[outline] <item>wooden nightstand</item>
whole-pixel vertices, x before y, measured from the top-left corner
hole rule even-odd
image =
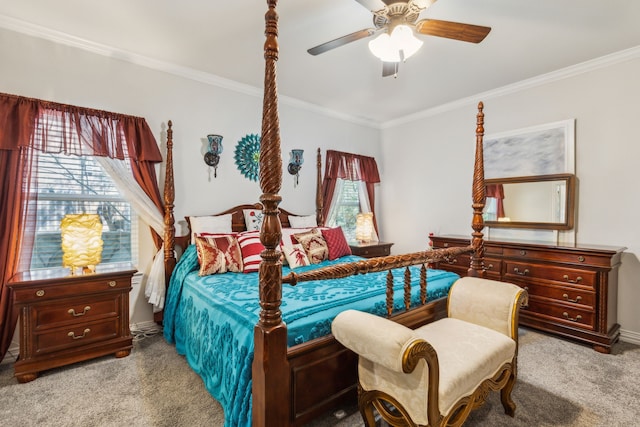
[[[136,270],[127,265],[118,267],[99,268],[96,274],[71,276],[67,268],[19,273],[13,277],[8,285],[13,293],[14,309],[20,312],[20,355],[15,364],[15,377],[22,383],[34,380],[41,371],[110,354],[120,357],[128,356],[133,345],[129,327],[129,293],[131,289],[131,279]]]
[[[390,249],[393,243],[379,242],[374,242],[370,243],[363,243],[349,244],[353,255],[356,255],[367,258],[381,257],[390,255]]]

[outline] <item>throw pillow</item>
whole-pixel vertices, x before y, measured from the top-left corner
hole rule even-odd
[[[290,246],[283,246],[282,249],[286,259],[289,264],[290,268],[293,269],[304,266],[310,265],[309,260],[301,244],[295,244]]]
[[[329,260],[334,260],[340,257],[350,255],[352,254],[351,250],[344,235],[342,228],[339,226],[335,228],[323,229],[322,228],[321,232],[327,244],[328,248],[328,256]]]
[[[199,275],[202,276],[226,272],[226,263],[224,254],[213,245],[212,245],[204,238],[196,237],[195,242],[199,264],[200,264]]]
[[[242,254],[243,266],[243,272],[246,273],[255,272],[259,271],[259,265],[262,259],[260,254],[265,248],[260,239],[260,231],[246,231],[238,234],[238,238],[237,238]]]
[[[316,215],[301,216],[297,216],[289,215],[288,217],[289,223],[292,228],[301,228],[316,227],[317,225]]]
[[[311,264],[317,264],[328,258],[328,248],[326,242],[321,233],[316,227],[310,231],[305,233],[298,233],[293,235],[296,240],[301,244],[304,249]]]
[[[244,209],[243,212],[245,221],[246,231],[253,231],[260,230],[262,225],[263,219],[264,218],[262,210],[254,209]]]
[[[196,249],[201,249],[198,251],[199,261],[201,256],[208,254],[204,253],[209,250],[209,247],[214,247],[221,253],[224,259],[224,270],[219,269],[218,273],[231,272],[240,272],[243,270],[242,255],[239,245],[234,235],[218,235],[214,236],[210,235],[198,235],[196,238],[196,245],[201,245]],[[211,256],[219,257],[215,252],[209,251]],[[207,261],[211,259],[202,257]],[[205,242],[207,246],[205,248]],[[208,268],[204,270],[210,270]]]
[[[232,229],[231,225],[232,221],[231,214],[224,214],[226,215],[210,216],[189,216],[185,217],[189,225],[191,232],[191,243],[195,244],[195,236],[202,233],[231,233]]]

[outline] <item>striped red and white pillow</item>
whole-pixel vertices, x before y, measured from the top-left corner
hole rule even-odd
[[[244,273],[256,272],[259,271],[259,265],[262,259],[260,254],[265,248],[260,239],[260,231],[256,230],[257,231],[246,231],[238,234],[237,239],[242,253],[243,269]]]

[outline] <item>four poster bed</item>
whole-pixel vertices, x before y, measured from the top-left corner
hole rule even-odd
[[[266,65],[260,162],[261,203],[235,206],[217,215],[231,215],[233,233],[246,231],[243,210],[261,209],[264,217],[258,238],[264,247],[258,273],[240,272],[199,276],[197,248],[186,239],[174,236],[174,183],[172,153],[173,146],[171,121],[167,133],[166,179],[164,190],[165,214],[164,253],[168,287],[164,317],[164,334],[202,378],[207,388],[225,409],[225,426],[298,426],[345,402],[355,403],[357,378],[357,356],[337,343],[330,333],[331,320],[342,310],[353,308],[378,314],[413,328],[446,316],[446,297],[449,288],[458,276],[425,267],[430,263],[465,252],[473,253],[468,275],[484,277],[483,261],[484,247],[481,231],[483,227],[484,187],[482,154],[483,120],[482,103],[478,105],[473,191],[473,231],[469,246],[368,259],[346,256],[295,269],[282,265],[280,247],[284,229],[289,229],[291,213],[279,207],[282,175],[275,67],[278,54],[276,0],[267,0],[265,54]],[[317,224],[321,226],[320,155],[318,151],[318,181],[316,199]],[[186,248],[178,264],[174,256],[176,244]]]

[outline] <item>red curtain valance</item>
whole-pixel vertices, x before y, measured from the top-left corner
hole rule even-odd
[[[351,181],[364,181],[368,183],[380,183],[380,178],[375,158],[361,155],[331,150],[327,150],[326,155],[326,159],[325,178],[350,180]]]
[[[126,157],[136,161],[156,163],[163,160],[156,141],[145,119],[126,115],[30,98],[0,93],[0,129],[4,129],[0,136],[0,150],[16,150],[27,147],[44,152],[91,156],[103,156],[122,160]]]

